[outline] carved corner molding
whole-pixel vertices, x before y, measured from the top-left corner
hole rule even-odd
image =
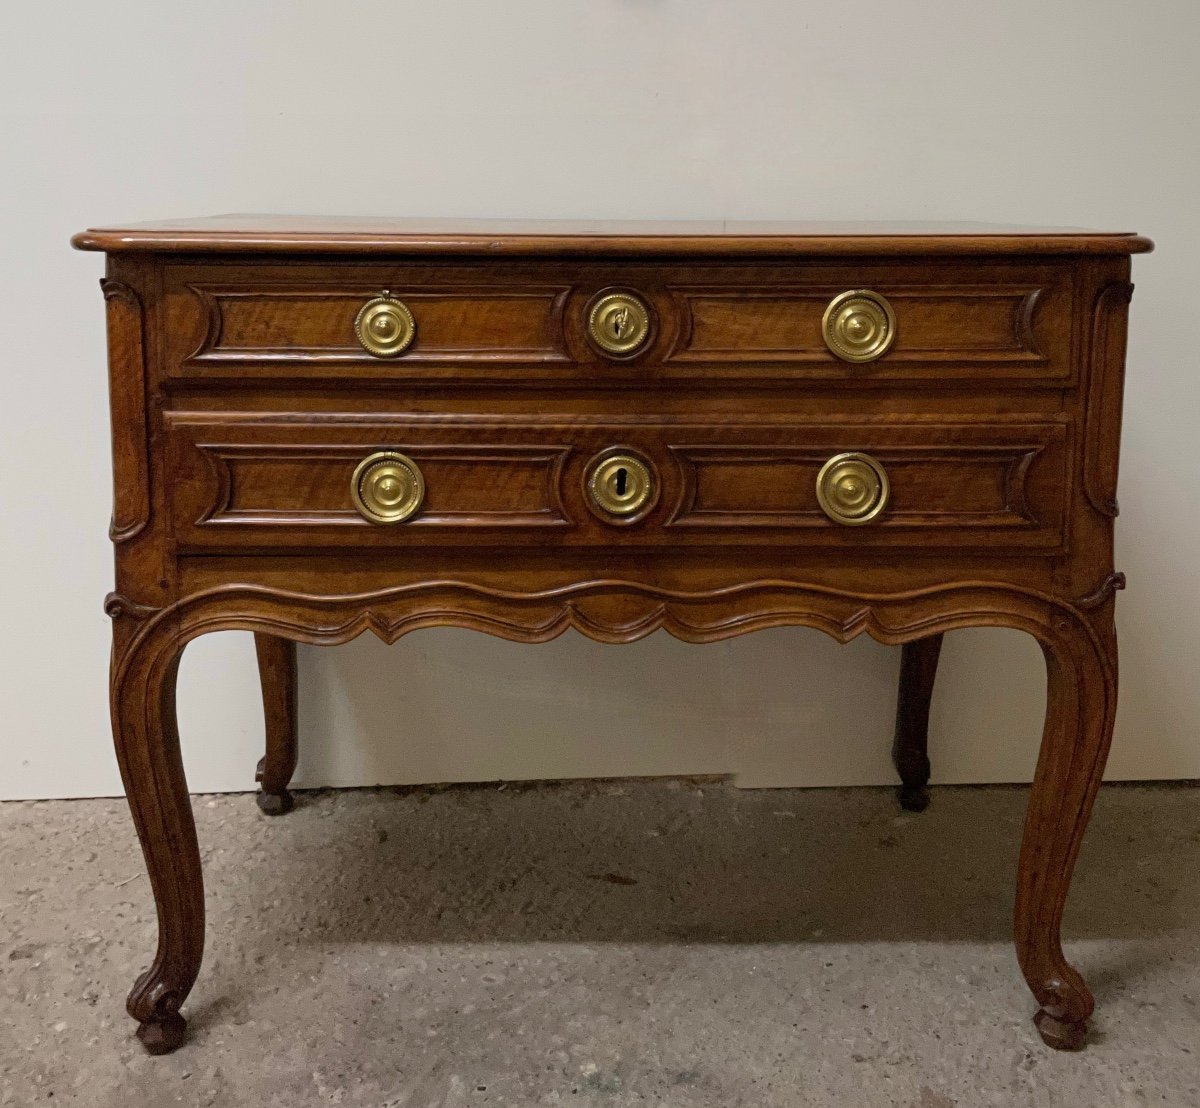
[[[113,620],[128,618],[140,622],[160,613],[163,609],[156,607],[139,604],[114,591],[106,595],[104,603],[104,611]]]
[[[125,543],[142,531],[149,522],[151,510],[149,454],[147,435],[146,372],[143,305],[136,291],[123,282],[108,277],[100,282],[105,301],[110,374],[110,400],[114,481],[114,502],[109,534],[114,543]]]
[[[1087,363],[1089,378],[1083,466],[1083,488],[1088,501],[1098,513],[1114,519],[1119,512],[1116,490],[1120,425],[1119,414],[1123,384],[1127,316],[1134,285],[1124,280],[1106,283],[1097,294],[1093,304]]]
[[[1117,591],[1125,589],[1126,585],[1126,578],[1123,572],[1111,572],[1093,592],[1075,602],[1075,606],[1082,610],[1090,612],[1104,604]]]

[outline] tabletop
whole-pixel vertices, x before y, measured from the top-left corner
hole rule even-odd
[[[529,220],[357,217],[306,215],[229,214],[197,218],[113,225],[85,230],[71,239],[75,248],[108,252],[279,253],[501,253],[531,255],[565,255],[585,253],[704,255],[739,254],[881,255],[912,254],[1134,254],[1152,250],[1151,241],[1130,232],[1110,232],[1080,228],[1012,225],[973,222],[668,221]]]

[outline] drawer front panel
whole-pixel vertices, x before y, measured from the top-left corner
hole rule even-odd
[[[345,284],[327,289],[277,287],[249,290],[229,286],[200,284],[191,286],[207,324],[201,342],[187,360],[195,367],[245,362],[306,360],[318,364],[376,361],[357,341],[354,322],[361,307],[382,290]],[[418,322],[419,346],[404,361],[426,363],[567,361],[562,339],[562,309],[568,289],[561,287],[478,288],[450,285],[440,288],[418,288],[392,293],[407,304]]]
[[[1046,288],[1029,284],[938,287],[898,286],[890,282],[881,290],[893,308],[898,321],[895,343],[876,368],[916,362],[949,366],[1043,367],[1056,354],[1054,334],[1036,334],[1035,323]],[[843,289],[831,286],[825,288],[737,291],[679,290],[680,316],[686,329],[669,360],[702,362],[749,361],[827,363],[831,354],[823,339],[822,318],[828,303]]]
[[[719,424],[657,419],[437,417],[290,417],[249,414],[168,413],[173,520],[182,549],[370,547],[449,544],[660,547],[717,544],[1054,550],[1062,547],[1069,425],[1063,422],[780,422],[743,420]],[[359,462],[378,451],[398,452],[418,466],[426,487],[422,507],[409,521],[387,527],[369,522],[356,510],[351,481]],[[834,455],[861,450],[886,471],[891,493],[884,510],[866,526],[844,527],[827,517],[817,494],[818,474]],[[653,486],[644,507],[622,519],[596,507],[593,463],[617,451],[646,466]]]
[[[1029,504],[1029,470],[1047,448],[1047,443],[1029,440],[1011,445],[903,445],[855,438],[859,446],[871,441],[867,454],[885,468],[891,491],[882,528],[1012,529],[1025,532],[1041,523]],[[815,489],[820,470],[839,447],[740,446],[678,446],[672,449],[684,469],[683,496],[669,526],[687,528],[820,528],[830,522],[809,492]]]
[[[217,480],[217,494],[201,521],[206,525],[259,524],[339,525],[358,520],[347,514],[348,476],[370,451],[362,447],[335,443],[211,445],[201,449]],[[570,449],[538,446],[425,444],[415,451],[427,483],[421,516],[425,525],[442,527],[495,525],[533,527],[561,525],[567,522],[559,495],[561,470]]]
[[[175,378],[377,381],[475,385],[485,383],[598,387],[679,382],[695,385],[821,383],[850,388],[882,387],[897,382],[957,385],[991,381],[1009,387],[1062,387],[1073,383],[1074,275],[1069,266],[1055,263],[797,264],[754,265],[554,262],[535,267],[499,259],[491,265],[295,265],[284,270],[236,265],[167,267],[164,286],[166,373]],[[870,289],[887,299],[895,315],[895,339],[878,359],[853,365],[834,355],[824,337],[823,314],[835,296],[855,289]],[[589,309],[603,293],[616,289],[634,294],[647,308],[651,323],[645,344],[628,356],[606,356],[588,336]],[[404,353],[378,358],[364,349],[354,332],[358,309],[385,292],[410,309],[416,336]]]

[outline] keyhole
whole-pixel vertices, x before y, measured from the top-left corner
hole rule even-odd
[[[626,494],[627,489],[628,473],[625,467],[619,467],[615,473],[616,491],[617,495],[623,498]]]
[[[628,320],[628,309],[623,307],[613,313],[611,320],[613,335],[615,339],[620,339],[625,332],[625,326]]]

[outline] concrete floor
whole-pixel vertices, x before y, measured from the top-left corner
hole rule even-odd
[[[1200,788],[1110,787],[1103,791],[1076,878],[1066,926],[1068,952],[1089,979],[1099,1000],[1090,1046],[1067,1056],[1042,1047],[1009,941],[1012,881],[1026,791],[1006,788],[937,788],[926,814],[900,815],[890,790],[740,791],[721,783],[630,782],[302,794],[292,815],[269,821],[248,795],[194,798],[208,886],[208,954],[187,1008],[192,1039],[174,1056],[144,1056],[122,1008],[125,992],[154,949],[154,915],[137,845],[121,800],[0,804],[0,1104],[137,1108],[170,1105],[410,1108],[438,1105],[897,1106],[956,1108],[979,1105],[1200,1106]]]

